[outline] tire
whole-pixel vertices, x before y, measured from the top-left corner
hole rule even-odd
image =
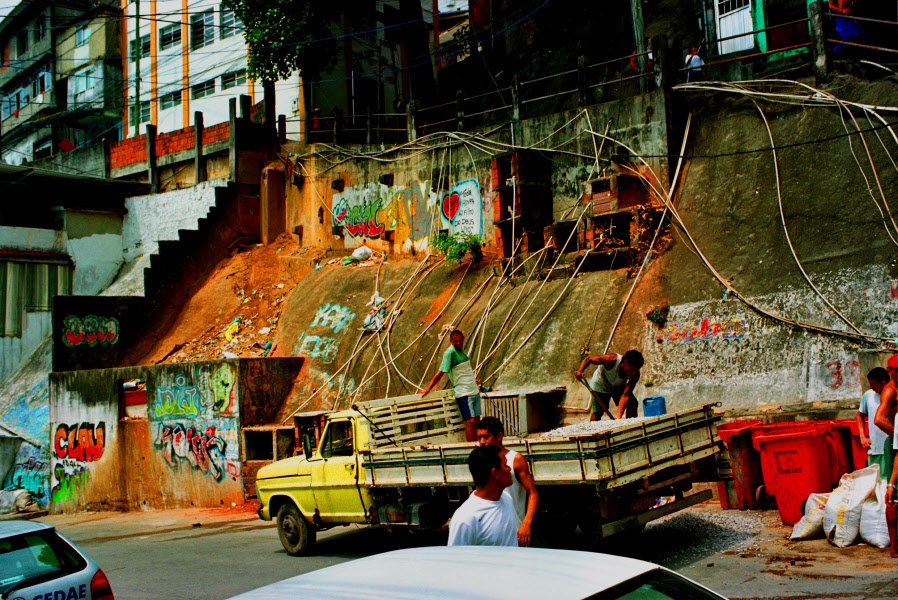
[[[277,515],[277,522],[279,538],[286,552],[292,556],[303,556],[309,553],[315,542],[315,531],[303,517],[295,505],[291,503],[287,503],[280,508]]]

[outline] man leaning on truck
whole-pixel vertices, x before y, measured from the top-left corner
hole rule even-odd
[[[464,335],[458,328],[450,333],[450,347],[445,351],[438,370],[420,394],[423,398],[437,385],[444,373],[448,374],[450,381],[453,386],[455,398],[465,423],[465,433],[467,441],[477,441],[477,425],[482,413],[479,383],[476,379],[469,358],[463,350]]]
[[[476,446],[469,455],[468,464],[476,489],[463,504],[455,511],[450,522],[448,546],[518,546],[518,531],[520,524],[511,497],[502,492],[512,484],[511,467],[501,458],[499,448],[492,446]]]

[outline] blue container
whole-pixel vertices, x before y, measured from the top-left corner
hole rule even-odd
[[[643,414],[645,417],[660,416],[666,414],[666,404],[665,397],[661,396],[651,396],[653,397],[648,397],[643,400]]]

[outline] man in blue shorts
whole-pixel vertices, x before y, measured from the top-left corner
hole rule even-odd
[[[444,374],[448,374],[450,382],[453,386],[455,398],[465,423],[465,432],[467,441],[477,441],[477,429],[482,412],[478,381],[477,381],[469,358],[463,350],[464,334],[458,329],[451,331],[450,338],[450,346],[445,352],[438,370],[420,394],[423,398],[436,386]]]

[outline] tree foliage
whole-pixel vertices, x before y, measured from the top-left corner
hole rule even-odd
[[[337,53],[337,43],[340,36],[336,26],[345,6],[343,0],[224,0],[223,5],[227,8],[233,10],[244,26],[246,41],[249,47],[248,69],[251,76],[257,79],[274,81],[286,78],[293,70],[301,69],[306,77],[314,77],[332,67]]]

